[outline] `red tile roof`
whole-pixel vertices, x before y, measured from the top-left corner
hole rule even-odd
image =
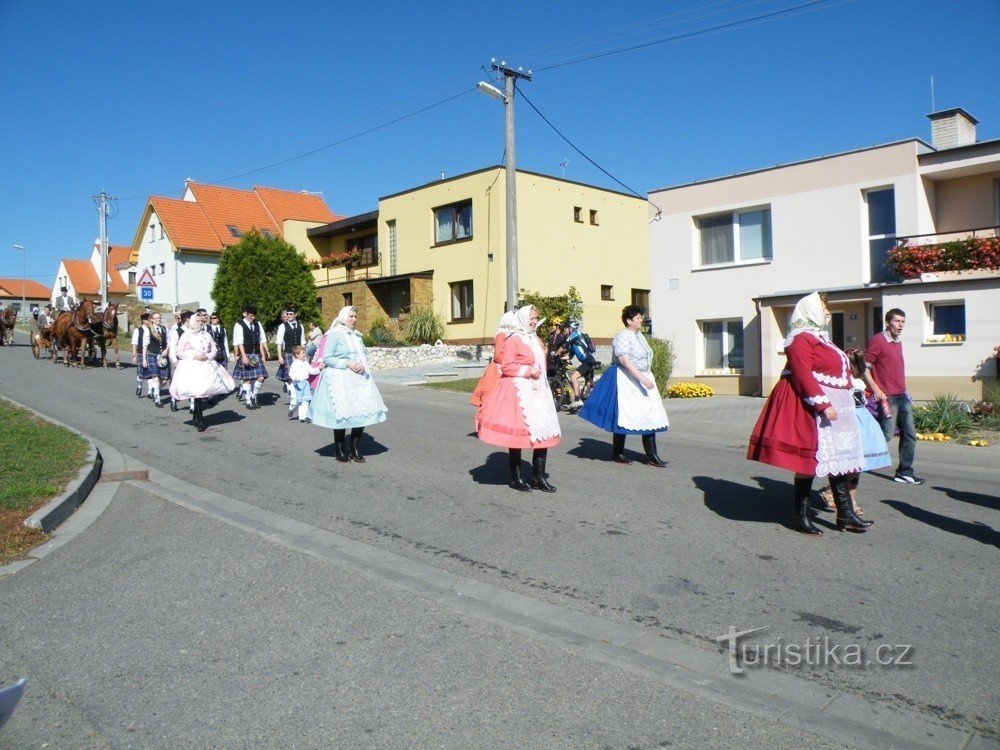
[[[96,295],[100,293],[98,274],[90,260],[63,259],[62,263],[74,290],[77,294]],[[108,294],[127,294],[129,290],[127,285],[122,280],[120,275],[111,268],[109,275]]]
[[[167,235],[176,248],[221,252],[222,246],[219,239],[198,203],[155,196],[150,196],[150,203],[162,223]]]
[[[258,195],[273,218],[281,226],[286,219],[315,222],[328,223],[339,220],[345,217],[333,214],[320,196],[306,193],[288,191],[260,186],[254,186],[253,190]]]
[[[187,184],[222,245],[227,246],[240,242],[240,237],[234,236],[228,227],[233,225],[241,235],[247,233],[250,229],[267,230],[274,236],[281,236],[282,229],[269,213],[258,195],[253,192],[189,182]]]
[[[36,299],[51,298],[51,289],[31,279],[23,280],[19,278],[0,278],[0,298],[5,299],[20,299],[22,295],[22,282],[24,286],[24,297],[32,299]]]
[[[109,245],[108,262],[109,269],[114,268],[119,264],[128,263],[131,251],[131,247],[122,245]]]

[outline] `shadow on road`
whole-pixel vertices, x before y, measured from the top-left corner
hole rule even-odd
[[[372,456],[376,456],[388,452],[387,447],[380,443],[367,433],[364,433],[359,446],[359,452],[363,457]],[[329,438],[329,442],[314,451],[316,455],[325,457],[332,458],[334,454],[333,447],[333,430],[326,430]],[[348,443],[350,438],[350,431],[348,430],[346,437]]]
[[[703,476],[696,476],[692,478],[696,487],[704,493],[704,504],[708,509],[729,520],[787,525],[792,513],[792,487],[790,482],[785,482],[763,477],[753,477],[760,487],[752,487],[732,481]]]
[[[475,483],[486,485],[506,485],[509,479],[508,468],[508,456],[507,452],[496,451],[489,455],[484,465],[472,468],[469,473]],[[523,451],[521,455],[531,456],[531,451]],[[522,459],[522,473],[524,470],[524,463]]]
[[[951,488],[934,486],[932,489],[945,493],[951,499],[976,505],[992,510],[1000,511],[1000,497],[965,491],[958,490]]]
[[[989,526],[981,522],[968,522],[955,519],[920,508],[901,501],[893,500],[886,500],[882,502],[909,517],[953,534],[961,535],[978,542],[1000,548],[1000,534]]]
[[[596,460],[611,463],[612,448],[610,433],[607,441],[590,438],[582,438],[577,446],[566,453],[572,456],[592,460]],[[626,447],[624,454],[627,458],[637,461],[644,460],[644,455]],[[640,436],[629,436],[633,443],[639,444]]]
[[[205,421],[208,427],[215,427],[226,424],[238,422],[246,419],[246,416],[230,409],[222,411],[216,411],[212,410],[205,413]]]

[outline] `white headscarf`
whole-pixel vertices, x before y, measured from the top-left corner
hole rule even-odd
[[[518,309],[514,315],[514,319],[512,325],[512,332],[527,335],[531,335],[535,332],[530,328],[529,321],[531,311],[536,308],[532,305],[525,305]]]
[[[504,333],[511,333],[514,329],[515,311],[508,311],[503,314],[497,327],[496,332],[497,334]]]
[[[788,326],[788,332],[784,342],[786,348],[795,336],[804,332],[810,332],[817,336],[821,335],[827,323],[825,306],[820,297],[818,292],[814,292],[799,300],[789,317]]]
[[[348,304],[341,309],[328,330],[328,334],[340,328],[350,330],[347,325],[348,316],[352,311],[356,311],[356,307]]]

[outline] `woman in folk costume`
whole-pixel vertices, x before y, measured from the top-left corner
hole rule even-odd
[[[651,371],[653,352],[641,332],[645,311],[640,306],[628,305],[622,311],[621,318],[626,327],[615,336],[612,342],[614,365],[598,380],[579,415],[594,425],[612,433],[612,461],[622,464],[630,464],[631,460],[624,455],[625,438],[629,433],[642,435],[642,442],[648,465],[663,468],[668,464],[657,455],[656,432],[667,431],[669,424],[662,400]]]
[[[387,408],[370,373],[366,349],[360,332],[356,330],[358,310],[352,306],[344,306],[332,324],[321,347],[323,368],[307,413],[313,424],[334,429],[334,456],[340,462],[365,462],[359,447],[365,427],[386,421]],[[348,428],[351,432],[349,447],[345,439]]]
[[[475,427],[478,432],[479,414],[485,397],[494,388],[501,378],[499,363],[501,357],[504,341],[514,331],[513,324],[516,312],[509,311],[504,313],[495,332],[493,356],[476,386],[470,399],[470,404],[477,407],[477,412],[475,418]]]
[[[203,402],[205,398],[217,395],[224,395],[233,391],[236,386],[235,381],[216,359],[216,346],[213,336],[204,326],[201,316],[193,315],[189,320],[187,332],[178,339],[176,353],[177,365],[170,387],[170,393],[173,399],[193,399],[193,408],[194,424],[199,432],[206,430],[203,410]]]
[[[538,323],[538,311],[533,305],[520,307],[514,316],[513,331],[505,338],[499,360],[500,380],[484,398],[478,420],[478,438],[485,443],[509,449],[510,488],[526,492],[533,488],[553,493],[557,489],[548,482],[546,471],[547,449],[559,444],[561,432],[546,376],[545,353],[535,330]],[[533,449],[531,484],[525,483],[520,474],[521,450]]]
[[[810,510],[811,485],[814,477],[828,477],[837,511],[837,529],[864,532],[873,522],[861,520],[852,510],[848,476],[861,470],[864,456],[854,404],[850,365],[844,352],[830,342],[824,329],[830,318],[824,301],[817,292],[800,299],[789,318],[789,331],[784,343],[787,363],[779,382],[771,392],[751,435],[747,458],[794,471],[793,529],[805,534],[818,535],[823,534],[812,522]]]

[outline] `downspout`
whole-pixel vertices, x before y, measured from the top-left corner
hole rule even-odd
[[[174,261],[175,283],[175,302],[173,307],[175,314],[179,309],[179,283],[178,262],[177,258],[178,254],[175,250]]]
[[[758,356],[758,387],[756,395],[762,397],[763,395],[763,348],[762,344],[763,332],[763,322],[761,314],[760,298],[754,299],[758,324],[758,345],[757,350]]]

